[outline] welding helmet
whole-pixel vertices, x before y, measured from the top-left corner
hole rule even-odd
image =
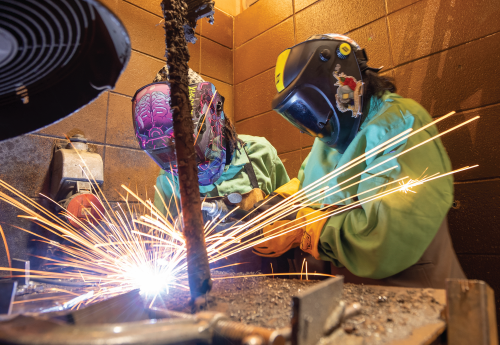
[[[363,86],[362,71],[368,69],[379,71],[366,65],[368,59],[364,50],[354,41],[346,36],[335,34],[314,35],[307,40],[292,47],[282,52],[278,58],[275,71],[275,82],[278,93],[272,101],[272,108],[301,131],[318,138],[325,143],[343,153],[358,132],[363,108]]]
[[[161,81],[149,84],[138,90],[132,100],[132,110],[135,133],[141,148],[163,169],[174,176],[178,176],[172,114],[170,107],[170,85],[168,81]],[[203,186],[211,184],[218,180],[223,173],[226,162],[226,140],[224,131],[225,121],[225,115],[223,109],[224,98],[217,92],[215,86],[208,81],[189,85],[189,99],[192,105],[192,110],[195,144],[197,159],[199,184]]]

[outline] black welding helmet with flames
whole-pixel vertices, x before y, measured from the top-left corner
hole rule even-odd
[[[368,59],[364,50],[353,40],[346,36],[335,34],[313,35],[307,40],[292,47],[282,52],[278,58],[275,71],[275,82],[278,93],[272,101],[272,108],[287,120],[302,131],[312,136],[317,137],[326,144],[343,153],[358,132],[363,108],[363,91],[364,85],[361,72],[367,69],[379,71],[366,65]]]

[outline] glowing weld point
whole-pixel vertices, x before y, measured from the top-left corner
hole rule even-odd
[[[162,292],[168,293],[170,284],[172,283],[172,275],[171,268],[168,261],[162,258],[156,260],[155,265],[144,265],[141,267],[130,267],[127,273],[127,277],[135,288],[139,288],[141,292],[147,296],[152,295],[156,295]]]
[[[399,183],[401,187],[400,188],[400,192],[407,194],[409,192],[414,193],[418,193],[410,189],[418,185],[422,185],[423,183],[423,181],[415,180],[411,179],[407,182],[401,182]]]

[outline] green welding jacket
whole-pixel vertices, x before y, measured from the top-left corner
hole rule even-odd
[[[359,208],[350,210],[330,217],[321,231],[318,247],[321,259],[332,262],[336,267],[344,267],[358,277],[382,279],[403,271],[417,262],[432,241],[452,204],[453,198],[453,179],[451,175],[412,188],[417,193],[406,193],[398,192],[364,204]],[[310,153],[302,165],[298,175],[302,189],[338,167],[342,166],[389,139],[410,128],[416,130],[433,121],[427,111],[415,101],[403,98],[396,94],[387,92],[380,98],[372,97],[367,115],[357,135],[343,154],[316,139]],[[331,204],[346,198],[351,198],[341,204],[349,204],[353,202],[351,197],[361,192],[375,188],[373,191],[358,197],[362,199],[396,186],[375,187],[406,176],[412,179],[436,173],[445,173],[451,171],[451,162],[439,138],[387,162],[338,188],[344,187],[394,166],[395,169],[325,198],[324,203]],[[439,132],[434,125],[395,145],[327,182],[326,185],[332,187],[352,176],[374,166],[382,161],[422,142]]]
[[[260,189],[267,195],[289,181],[286,170],[278,155],[276,150],[265,138],[247,135],[239,135],[238,137],[245,143],[245,147],[252,164],[257,180]],[[249,192],[253,189],[249,177],[244,168],[245,164],[248,163],[248,158],[243,149],[235,151],[233,158],[230,165],[225,167],[224,171],[220,178],[213,184],[205,186],[200,186],[200,194],[207,197],[222,196],[235,192],[242,194]],[[175,190],[175,195],[180,208],[180,194],[178,180],[179,178],[161,170],[156,183],[157,191],[154,202],[155,205],[163,214],[167,214],[163,203],[158,194],[159,192],[173,216],[177,216],[177,208],[172,197]]]

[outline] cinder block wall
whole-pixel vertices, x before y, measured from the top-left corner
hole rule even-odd
[[[70,117],[37,132],[0,143],[0,179],[4,180],[34,200],[46,204],[40,193],[48,195],[50,187],[50,166],[54,141],[66,134],[84,133],[94,149],[101,154],[104,164],[104,181],[103,190],[108,200],[113,203],[121,200],[119,193],[124,194],[121,184],[129,185],[133,190],[137,190],[142,198],[154,196],[154,185],[160,169],[146,154],[139,149],[133,131],[131,111],[131,99],[138,88],[152,82],[157,72],[165,63],[164,31],[161,23],[162,17],[159,0],[101,0],[122,20],[131,38],[132,52],[130,62],[118,82],[115,89],[104,93],[92,103]],[[207,24],[206,19],[198,23],[197,32],[198,41],[194,45],[189,44],[191,58],[189,66],[204,77],[208,81],[214,83],[219,91],[226,99],[225,109],[229,117],[233,117],[233,17],[216,8],[214,25]],[[27,234],[13,227],[18,226],[31,230],[42,231],[29,221],[16,218],[20,211],[4,203],[0,203],[0,223],[6,234],[12,257],[28,259],[26,247],[31,245]],[[0,267],[7,267],[7,258],[2,244],[0,244]]]
[[[301,163],[307,155],[313,142],[307,135],[302,134],[271,110],[271,101],[276,92],[273,71],[277,57],[281,51],[318,33],[346,33],[367,50],[371,66],[384,66],[383,72],[395,78],[399,94],[419,101],[436,118],[454,110],[460,114],[438,125],[441,132],[459,122],[477,115],[482,117],[476,122],[442,138],[455,168],[476,164],[481,167],[455,175],[455,191],[456,207],[449,212],[449,219],[452,238],[461,263],[469,278],[486,280],[496,291],[497,307],[500,307],[500,167],[500,89],[496,75],[500,53],[500,2],[492,0],[467,1],[455,0],[259,0],[256,4],[235,17],[234,42],[235,119],[239,133],[264,136],[275,146],[291,177],[296,176]]]

